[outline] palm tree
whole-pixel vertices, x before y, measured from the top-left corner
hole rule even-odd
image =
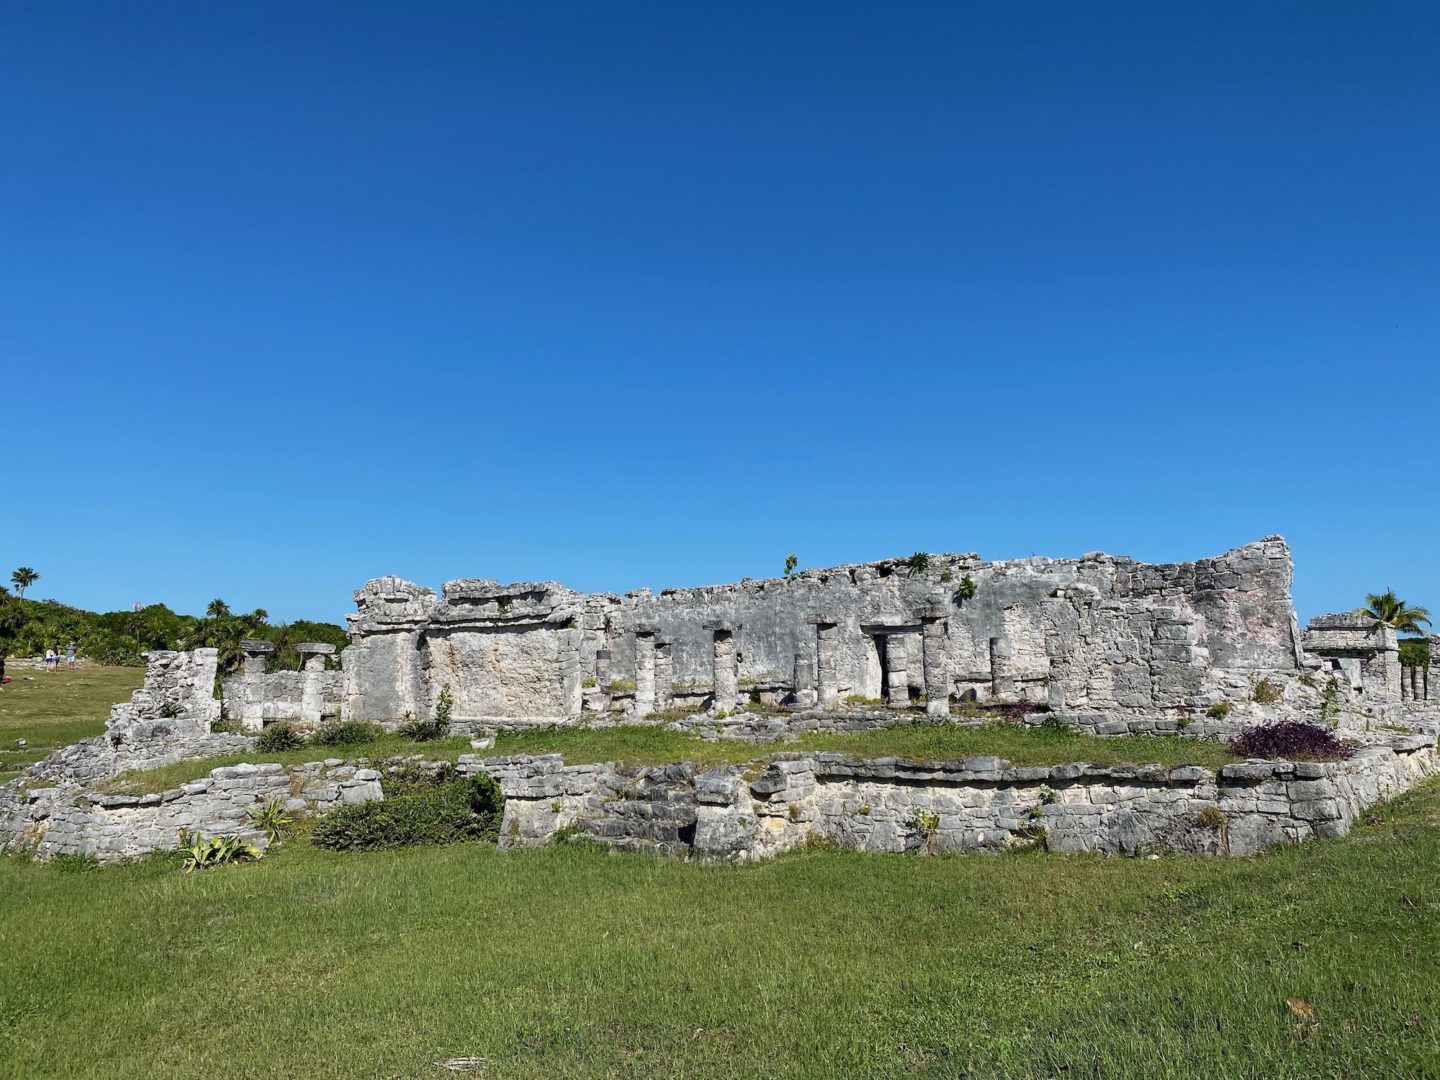
[[[210,618],[223,618],[228,617],[232,614],[227,603],[222,599],[216,598],[211,601],[207,607],[206,616]]]
[[[1389,626],[1400,632],[1423,636],[1422,624],[1431,625],[1430,614],[1426,608],[1409,606],[1395,594],[1391,588],[1380,594],[1366,594],[1367,606],[1357,609],[1356,613],[1374,619],[1376,627]]]
[[[23,598],[26,589],[37,581],[40,576],[38,572],[29,567],[22,566],[13,571],[11,575],[11,582],[15,586],[18,597]]]

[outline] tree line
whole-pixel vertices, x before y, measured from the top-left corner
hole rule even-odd
[[[246,639],[268,640],[278,646],[267,662],[268,670],[296,669],[302,661],[294,646],[303,642],[325,642],[343,649],[347,642],[346,631],[337,624],[304,620],[272,624],[265,609],[236,614],[222,599],[212,600],[203,617],[178,613],[161,603],[128,611],[94,612],[49,600],[37,601],[21,595],[40,576],[27,568],[27,573],[23,588],[13,574],[17,594],[0,585],[0,655],[33,656],[52,648],[61,653],[72,640],[76,645],[77,655],[106,665],[141,666],[144,651],[216,647],[221,675],[238,671],[244,658],[239,643]]]

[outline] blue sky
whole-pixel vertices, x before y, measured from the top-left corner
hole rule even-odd
[[[1433,425],[1440,384],[1440,9],[1432,4],[904,4],[144,5],[4,3],[0,16],[0,369],[4,374],[0,565],[39,568],[38,595],[103,609],[159,600],[193,612],[214,596],[282,618],[340,618],[368,576],[555,578],[585,590],[695,584],[777,574],[790,551],[807,567],[933,550],[1071,556],[1098,549],[1164,562],[1208,555],[1273,532],[1291,540],[1301,617],[1352,605],[1383,586],[1440,609]]]

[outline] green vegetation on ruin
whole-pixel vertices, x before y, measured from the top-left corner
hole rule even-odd
[[[143,1077],[426,1077],[450,1075],[435,1062],[475,1056],[474,1077],[1261,1077],[1424,1076],[1440,1071],[1440,782],[1434,781],[1368,816],[1348,839],[1307,843],[1244,859],[1168,856],[1153,860],[1043,854],[925,858],[806,850],[755,866],[708,866],[567,846],[510,855],[476,844],[340,855],[293,840],[261,862],[184,875],[171,857],[97,871],[0,858],[0,1075]]]
[[[633,765],[656,765],[689,760],[700,766],[736,765],[765,759],[780,752],[833,751],[861,757],[894,757],[915,761],[950,760],[993,755],[1023,766],[1081,761],[1096,764],[1198,764],[1214,768],[1237,759],[1222,742],[1180,737],[1146,736],[1100,737],[1011,723],[962,726],[919,723],[851,734],[810,734],[788,742],[760,744],[703,739],[698,736],[651,725],[623,725],[603,728],[545,729],[498,735],[495,747],[484,754],[562,754],[568,764],[614,761]],[[252,751],[125,774],[107,783],[107,790],[140,793],[159,792],[205,776],[211,769],[245,762],[294,764],[329,758],[381,760],[401,755],[420,754],[438,761],[473,752],[468,737],[419,742],[392,735],[354,746],[306,746],[296,750],[270,753]]]

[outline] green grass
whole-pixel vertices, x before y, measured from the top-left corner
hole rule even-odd
[[[13,777],[21,765],[42,759],[54,749],[86,737],[103,733],[111,704],[128,700],[132,692],[142,684],[144,673],[142,668],[83,666],[52,673],[34,669],[29,661],[9,660],[5,672],[14,680],[0,691],[0,784]],[[29,745],[22,750],[14,747],[16,738],[26,739]]]
[[[1433,781],[1372,817],[1351,836],[1238,860],[1169,856],[1154,861],[1054,855],[924,858],[809,851],[750,867],[709,867],[572,847],[503,855],[474,845],[338,856],[294,842],[262,863],[183,876],[165,859],[88,873],[0,858],[0,1075],[11,1077],[441,1077],[436,1060],[474,1054],[484,1077],[1319,1077],[1440,1075],[1440,782]],[[1313,1028],[1289,1013],[1286,998],[1303,998],[1315,1010]]]
[[[1222,743],[1191,738],[1143,736],[1098,737],[1048,729],[998,723],[981,727],[918,724],[847,735],[807,735],[792,743],[758,744],[712,740],[655,726],[631,725],[592,729],[540,730],[500,735],[491,754],[540,754],[560,752],[568,764],[614,761],[636,764],[660,764],[688,760],[705,767],[763,760],[776,752],[828,750],[868,757],[892,756],[912,760],[945,760],[994,754],[1022,765],[1084,761],[1097,764],[1140,763],[1220,765],[1237,759]],[[332,757],[380,759],[419,752],[435,760],[472,752],[467,737],[418,743],[392,735],[369,743],[342,747],[306,747],[293,751],[271,753],[251,752],[178,763],[118,777],[104,785],[106,790],[143,793],[162,791],[204,776],[213,768],[247,762],[293,764]]]

